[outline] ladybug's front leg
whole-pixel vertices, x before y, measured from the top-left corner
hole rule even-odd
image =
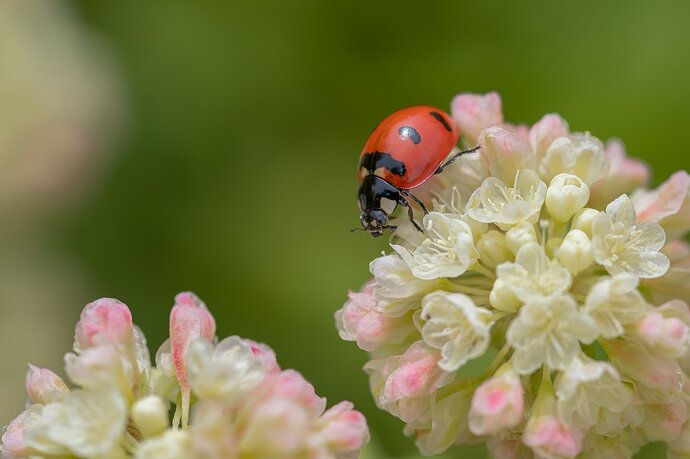
[[[404,198],[401,196],[398,201],[399,204],[407,208],[407,210],[408,216],[411,222],[414,226],[419,232],[424,233],[424,231],[421,226],[418,225],[414,219],[413,211],[412,207],[409,202]]]
[[[400,192],[403,196],[408,197],[415,201],[422,209],[425,215],[429,213],[429,212],[423,202],[418,198],[412,194],[407,190],[400,190]]]

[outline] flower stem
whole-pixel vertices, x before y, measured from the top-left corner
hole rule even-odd
[[[502,365],[505,359],[511,351],[511,347],[509,343],[506,343],[498,353],[485,373],[484,374],[486,378],[494,374],[498,368]]]
[[[451,288],[450,288],[453,292],[470,294],[471,295],[480,295],[484,297],[488,297],[489,291],[485,289],[477,288],[464,285],[453,284]]]
[[[489,278],[494,279],[496,277],[495,273],[484,266],[481,263],[477,262],[476,263],[472,265],[471,269]]]

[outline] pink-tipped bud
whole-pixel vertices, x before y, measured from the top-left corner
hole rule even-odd
[[[374,297],[374,289],[376,285],[374,281],[367,282],[360,292],[348,292],[349,299],[342,308],[335,313],[336,326],[342,339],[350,341],[356,341],[360,349],[370,352],[374,351],[384,344],[390,342],[399,342],[409,335],[411,331],[409,316],[395,317],[390,317],[376,310],[379,301]]]
[[[640,321],[635,324],[635,331],[639,338],[652,349],[656,349],[665,354],[677,357],[684,355],[687,351],[688,347],[688,326],[679,319],[671,317],[666,319],[659,312],[651,312]]]
[[[522,439],[524,444],[531,448],[538,457],[558,459],[573,458],[579,454],[582,448],[583,431],[572,425],[568,425],[557,413],[557,404],[550,375],[545,372],[542,377],[542,381],[538,391],[537,396],[532,405],[530,417],[525,427]]]
[[[687,198],[690,187],[690,175],[684,171],[678,171],[656,189],[652,191],[641,191],[635,194],[633,201],[638,217],[639,222],[651,221],[652,222],[659,222],[664,218],[676,214],[680,209],[684,202]]]
[[[453,119],[461,135],[472,145],[476,144],[482,130],[491,126],[503,124],[502,104],[500,97],[495,91],[484,95],[467,93],[456,95],[451,103],[451,111]]]
[[[556,417],[551,415],[544,415],[531,418],[526,427],[523,438],[524,443],[533,450],[539,457],[550,458],[573,458],[577,456],[581,450],[581,435],[574,429],[569,428]]]
[[[359,412],[353,409],[352,403],[343,401],[327,410],[324,414],[321,419],[324,425],[320,433],[321,440],[323,441],[329,450],[338,453],[344,453],[361,449],[369,441],[369,433],[365,417]]]
[[[523,389],[519,376],[510,369],[489,379],[479,386],[474,393],[469,413],[469,429],[476,435],[496,434],[504,429],[518,425],[522,419],[524,410]]]
[[[566,121],[556,114],[546,114],[536,123],[531,127],[528,136],[530,142],[536,154],[539,159],[543,158],[548,148],[556,138],[567,136],[569,131]]]
[[[12,459],[19,458],[23,458],[31,456],[31,451],[24,436],[24,432],[40,422],[40,414],[42,407],[38,405],[31,405],[11,422],[2,436],[0,451],[0,457]]]
[[[672,399],[671,403],[652,405],[644,405],[644,419],[641,427],[649,441],[664,441],[669,442],[678,439],[683,431],[684,424],[688,421],[688,408],[684,400],[679,397]]]
[[[86,305],[81,314],[80,321],[76,324],[75,337],[77,346],[81,349],[87,349],[104,341],[117,345],[127,345],[131,344],[133,326],[131,313],[126,305],[115,299],[107,298],[102,298]]]
[[[261,361],[265,370],[270,374],[274,374],[279,372],[280,368],[277,362],[276,356],[273,350],[268,345],[247,339],[241,340],[249,346],[254,356]]]
[[[29,369],[26,376],[26,390],[32,402],[36,404],[46,404],[57,399],[62,395],[70,391],[61,378],[49,369],[41,368],[29,364]]]
[[[215,336],[215,320],[203,302],[191,292],[185,292],[177,295],[170,316],[170,336],[171,358],[180,387],[185,391],[189,392],[186,370],[186,357],[190,344],[195,338],[203,337],[210,341]]]
[[[622,194],[630,193],[642,187],[648,183],[650,174],[649,167],[642,162],[626,156],[624,144],[615,138],[607,142],[605,154],[610,163],[610,171],[606,179],[597,182],[591,185],[590,190],[591,194],[590,198],[589,207],[599,208],[603,208],[610,202]]]
[[[439,387],[446,383],[448,373],[441,370],[438,366],[441,356],[439,352],[427,346],[421,342],[416,342],[400,357],[399,366],[390,375],[386,381],[383,395],[387,401],[396,401],[406,398],[412,398],[430,395]]]
[[[286,370],[279,373],[272,381],[268,397],[273,398],[291,400],[297,403],[307,411],[313,415],[318,416],[322,414],[325,408],[326,401],[317,395],[313,386],[298,372],[294,370]]]
[[[375,398],[378,406],[392,413],[406,421],[416,419],[429,409],[429,405],[432,394],[439,388],[449,383],[454,377],[455,373],[442,370],[438,365],[441,355],[439,351],[431,348],[422,341],[417,341],[411,345],[405,354],[377,359],[371,361],[365,365],[364,369],[370,376],[370,387]]]
[[[635,380],[649,388],[668,393],[676,393],[679,389],[678,376],[681,372],[677,359],[651,352],[635,340],[616,340],[604,341],[606,351],[615,367],[624,374],[634,376]]]

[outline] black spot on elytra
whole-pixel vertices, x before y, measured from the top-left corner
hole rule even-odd
[[[419,134],[416,129],[410,126],[403,126],[399,128],[398,132],[402,139],[407,139],[407,138],[411,139],[414,144],[419,144],[422,140]]]
[[[395,159],[389,153],[374,151],[376,152],[364,153],[362,156],[360,163],[360,168],[364,168],[371,173],[380,168],[384,168],[396,175],[402,176],[406,173],[406,168],[404,163]]]
[[[433,111],[429,113],[432,116],[443,125],[446,130],[450,132],[452,129],[448,124],[443,116],[440,113]]]

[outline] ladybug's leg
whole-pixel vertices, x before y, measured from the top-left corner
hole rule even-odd
[[[410,193],[406,190],[400,190],[400,191],[403,196],[411,198],[414,201],[421,207],[425,215],[429,213],[428,209],[426,207],[422,201],[418,198]]]
[[[408,216],[411,222],[414,226],[419,232],[424,233],[424,230],[418,225],[414,219],[413,210],[410,204],[406,199],[401,196],[399,200],[399,204],[407,208],[407,210]]]
[[[480,145],[468,150],[461,151],[455,154],[449,159],[444,163],[438,167],[434,174],[438,174],[442,172],[445,168],[451,164],[459,157],[465,154],[475,152],[480,149]]]

